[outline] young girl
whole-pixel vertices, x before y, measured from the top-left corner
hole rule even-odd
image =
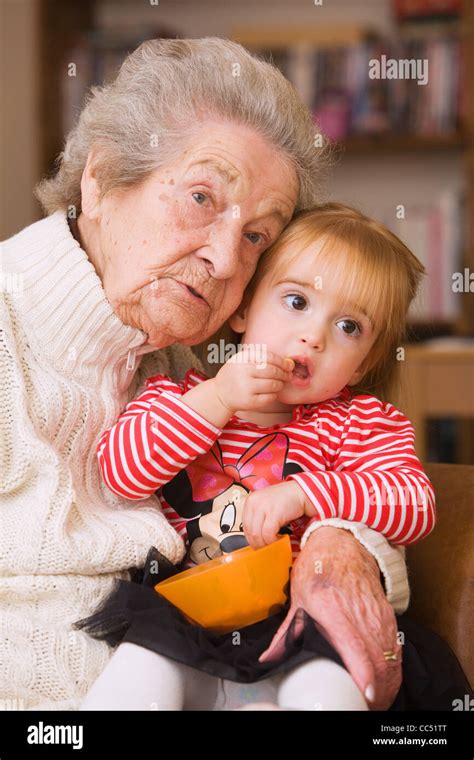
[[[392,543],[404,545],[420,540],[432,530],[435,520],[434,491],[414,451],[414,431],[408,419],[383,398],[396,373],[397,351],[403,340],[406,313],[424,270],[421,264],[394,234],[351,208],[333,202],[300,215],[264,255],[230,326],[241,335],[240,349],[211,379],[192,369],[181,384],[161,375],[148,379],[145,391],[128,405],[116,424],[102,435],[98,448],[99,465],[106,485],[122,497],[139,501],[157,491],[166,516],[184,538],[188,553],[180,568],[173,568],[155,551],[149,554],[142,584],[122,581],[99,612],[77,625],[113,645],[125,641],[139,646],[127,651],[128,662],[115,656],[87,697],[84,708],[110,707],[127,672],[143,671],[144,697],[161,709],[183,709],[190,680],[199,683],[198,672],[247,683],[279,675],[279,706],[333,709],[367,709],[366,703],[332,647],[308,619],[300,645],[288,645],[286,653],[277,663],[258,662],[284,616],[284,612],[240,631],[239,647],[231,635],[219,635],[190,623],[151,587],[170,574],[249,544],[257,548],[275,540],[281,531],[289,531],[295,556],[307,525],[332,516],[362,523],[382,533]],[[422,651],[451,656],[433,635],[399,615],[397,623],[405,638],[404,682],[396,705],[430,709],[429,696],[450,698],[453,687],[467,688],[460,672],[453,682],[438,663],[431,673]],[[158,574],[151,574],[152,560],[158,560]],[[156,680],[150,688],[150,667]],[[418,695],[415,683],[424,685]],[[155,653],[152,661],[145,650]]]

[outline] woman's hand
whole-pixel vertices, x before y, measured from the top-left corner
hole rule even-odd
[[[211,381],[216,396],[217,402],[224,406],[232,414],[239,410],[259,410],[264,408],[274,401],[286,382],[290,380],[294,364],[292,359],[282,357],[268,350],[260,360],[256,360],[254,347],[250,344],[230,358]]]
[[[291,608],[267,650],[260,656],[259,661],[276,660],[283,654],[285,637],[291,623],[296,622],[293,634],[296,638],[302,633],[304,611],[312,618],[316,627],[335,648],[372,709],[385,710],[389,708],[398,693],[402,678],[401,663],[402,649],[397,640],[396,618],[383,590],[376,561],[349,531],[322,526],[311,535],[293,567],[291,579]],[[397,654],[397,660],[386,660],[383,653],[391,650]]]
[[[280,528],[305,514],[305,494],[295,481],[285,481],[284,482],[272,485],[260,490],[250,492],[245,501],[242,519],[243,529],[248,543],[255,548],[260,548],[277,540]]]

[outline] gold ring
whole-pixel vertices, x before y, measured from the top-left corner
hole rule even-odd
[[[392,660],[396,661],[397,659],[397,654],[392,650],[388,650],[383,652],[385,660]]]

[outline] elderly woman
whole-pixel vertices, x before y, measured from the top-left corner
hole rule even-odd
[[[143,566],[150,545],[154,545],[175,564],[183,555],[182,541],[164,519],[155,495],[138,508],[107,491],[99,479],[95,448],[101,432],[110,426],[147,377],[160,371],[179,381],[190,366],[201,366],[191,347],[214,335],[237,306],[262,252],[275,240],[296,211],[314,204],[323,162],[311,118],[292,87],[274,67],[256,59],[236,43],[212,38],[197,40],[154,40],[144,43],[125,62],[115,82],[93,92],[67,141],[55,178],[44,180],[36,192],[49,215],[3,243],[2,267],[23,286],[1,296],[1,374],[1,626],[0,695],[27,709],[75,709],[110,658],[107,645],[71,628],[73,622],[89,614],[110,591],[114,578],[126,578],[130,568]],[[372,707],[386,709],[395,699],[401,677],[400,659],[386,658],[387,651],[399,651],[394,613],[407,607],[408,591],[403,554],[365,526],[334,519],[310,527],[292,576],[292,608],[272,647],[277,655],[283,633],[301,609],[311,615],[340,653],[355,682]],[[323,574],[314,572],[315,560],[322,561]]]

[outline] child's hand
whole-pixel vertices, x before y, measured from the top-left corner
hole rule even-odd
[[[259,410],[274,401],[286,382],[290,380],[292,371],[294,367],[294,361],[288,357],[284,358],[270,351],[265,353],[265,362],[261,359],[256,361],[252,345],[244,348],[228,360],[219,371],[213,380],[216,395],[220,402],[233,414],[239,410]]]
[[[250,545],[255,548],[259,548],[271,543],[277,539],[280,528],[305,514],[305,494],[296,482],[286,481],[249,493],[244,504],[242,522],[245,535]]]

